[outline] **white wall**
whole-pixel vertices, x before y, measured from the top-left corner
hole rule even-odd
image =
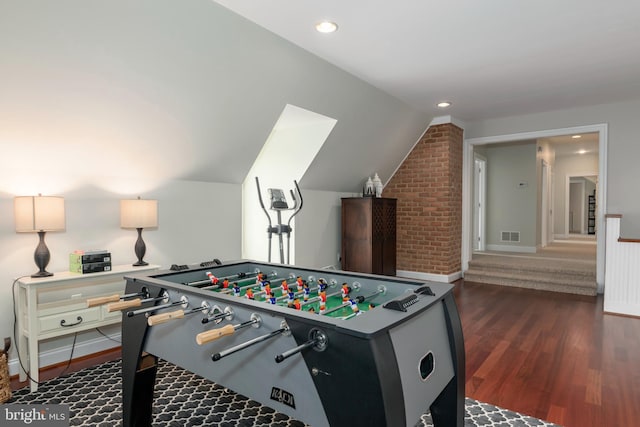
[[[511,117],[468,123],[465,129],[465,138],[474,138],[513,134],[587,125],[608,124],[607,182],[607,206],[603,206],[606,213],[618,213],[624,215],[621,235],[627,237],[640,236],[640,198],[629,196],[637,192],[637,184],[640,180],[640,170],[637,166],[637,161],[640,157],[640,144],[638,144],[638,111],[640,111],[640,99],[627,102],[584,107]]]
[[[32,168],[51,168],[51,158],[74,156],[77,171],[90,172],[97,157],[113,168],[155,174],[159,169],[170,178],[241,184],[286,104],[292,104],[340,121],[305,175],[305,187],[328,191],[357,191],[360,180],[375,170],[388,177],[423,132],[429,118],[423,113],[249,21],[210,0],[19,0],[0,2],[0,170],[20,168],[14,159],[30,157]],[[58,147],[68,147],[68,154]]]
[[[159,225],[157,229],[143,230],[147,251],[144,259],[151,264],[157,264],[167,269],[171,264],[182,264],[195,263],[216,258],[227,260],[240,258],[240,185],[206,183],[189,181],[170,181],[149,189],[141,195],[145,198],[157,199],[159,208]],[[134,246],[137,235],[135,230],[121,229],[119,225],[119,200],[131,195],[116,192],[82,184],[80,177],[78,188],[55,194],[65,197],[66,231],[46,233],[46,242],[52,255],[47,270],[54,273],[68,270],[68,254],[77,249],[106,249],[111,251],[113,265],[131,264],[136,261]],[[33,253],[37,244],[37,235],[29,233],[15,233],[13,223],[13,196],[2,193],[0,200],[0,282],[6,285],[0,287],[0,337],[13,336],[13,307],[11,285],[15,278],[35,273],[37,268],[33,260]],[[69,336],[42,342],[41,353],[70,345],[73,339]],[[99,337],[98,333],[91,331],[79,334],[77,345]],[[118,333],[118,326],[104,329],[107,334]],[[64,352],[59,355],[63,360],[70,355]],[[15,358],[15,345],[9,358]],[[27,169],[23,174],[28,177]]]
[[[163,265],[190,263],[212,258],[235,259],[241,258],[241,184],[284,107],[290,103],[340,120],[302,179],[302,187],[326,190],[315,203],[313,196],[304,197],[312,212],[303,212],[311,231],[296,223],[296,232],[310,237],[298,252],[309,265],[333,264],[339,249],[334,190],[358,191],[363,177],[375,170],[388,176],[421,135],[428,120],[423,113],[208,0],[116,0],[87,2],[82,0],[23,0],[0,2],[0,284],[0,338],[11,335],[13,320],[9,285],[15,277],[35,272],[33,254],[38,236],[14,233],[12,198],[17,195],[61,195],[67,200],[67,231],[46,235],[52,256],[48,271],[66,271],[69,251],[102,248],[112,251],[115,265],[134,262],[135,231],[119,229],[119,199],[138,196],[159,199],[159,228],[142,232],[147,246],[146,261]],[[71,343],[69,338],[43,344],[44,351]],[[266,241],[265,231],[255,238]],[[82,334],[81,342],[95,335]]]
[[[297,225],[294,234],[296,241],[296,256],[297,264],[317,268],[333,266],[337,269],[341,268],[339,257],[341,246],[341,198],[358,196],[360,194],[314,191],[306,190],[303,194],[305,198],[303,209],[296,218]]]
[[[487,146],[483,152],[487,158],[487,245],[491,247],[496,245],[535,248],[536,242],[536,197],[537,193],[536,170],[536,146],[534,142],[528,144]],[[520,243],[504,242],[500,240],[500,231],[520,231]],[[520,187],[521,182],[526,185]]]
[[[572,176],[580,176],[597,175],[598,171],[598,154],[585,154],[583,155],[561,156],[556,157],[554,187],[554,234],[562,236],[569,234],[567,218],[567,202],[569,198],[567,185],[568,179]],[[580,221],[579,217],[574,220]]]

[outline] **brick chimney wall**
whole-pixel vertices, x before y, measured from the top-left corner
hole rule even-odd
[[[397,270],[446,275],[461,271],[462,209],[462,160],[463,130],[450,123],[430,126],[383,191],[382,197],[397,198]]]

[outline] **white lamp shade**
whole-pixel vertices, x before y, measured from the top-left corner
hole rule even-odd
[[[120,200],[121,226],[123,228],[148,228],[157,227],[158,223],[158,215],[157,200],[149,200],[136,199],[132,200]]]
[[[64,198],[52,196],[20,196],[14,198],[14,211],[16,232],[60,231],[65,230],[65,219]]]

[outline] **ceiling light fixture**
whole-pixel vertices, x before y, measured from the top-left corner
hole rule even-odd
[[[584,150],[580,150],[579,149],[578,154],[583,154],[587,153],[587,151],[583,149]]]
[[[437,105],[437,107],[442,108],[446,108],[451,106],[452,104],[451,102],[447,101],[442,101],[444,102],[439,102]]]
[[[571,138],[573,139],[577,139],[581,138],[581,135],[572,135]]]
[[[338,30],[338,26],[335,22],[329,21],[321,21],[315,25],[316,30],[321,33],[332,33]]]

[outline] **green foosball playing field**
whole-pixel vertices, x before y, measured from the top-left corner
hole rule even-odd
[[[385,294],[385,290],[382,286],[378,291],[369,295],[361,295],[360,289],[356,281],[352,287],[345,283],[339,286],[335,282],[327,283],[322,279],[309,278],[309,280],[304,280],[300,277],[278,277],[274,272],[268,275],[257,271],[254,275],[232,278],[236,280],[225,278],[215,278],[207,272],[208,280],[186,284],[193,286],[203,284],[209,285],[201,288],[204,289],[230,294],[240,298],[248,298],[268,304],[275,304],[293,309],[306,311],[337,318],[347,319],[367,311],[377,305],[375,301],[377,296]]]

